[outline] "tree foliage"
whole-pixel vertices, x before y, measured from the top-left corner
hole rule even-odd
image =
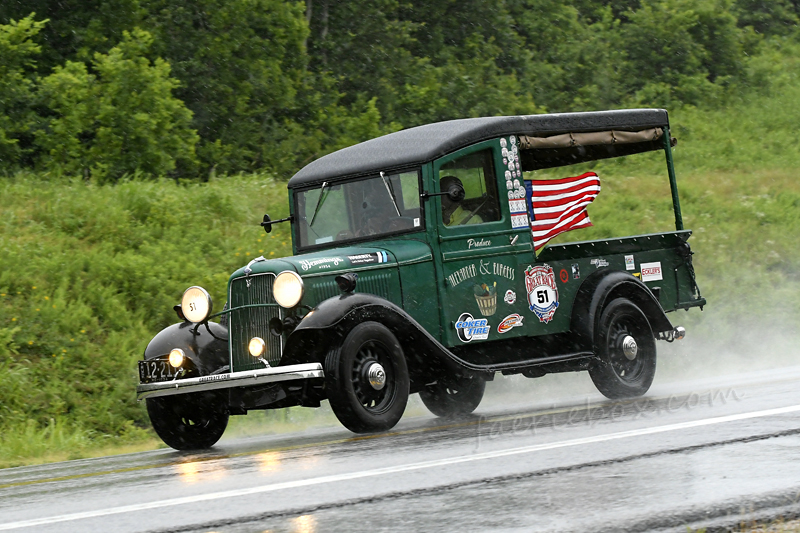
[[[640,105],[714,105],[739,84],[747,84],[746,58],[767,38],[797,38],[798,4],[795,0],[457,0],[365,0],[360,2],[324,0],[33,0],[0,4],[0,169],[34,166],[109,179],[136,172],[147,175],[196,176],[268,168],[285,177],[315,157],[372,136],[433,121],[472,116],[599,109]]]
[[[164,175],[174,170],[178,161],[189,165],[194,162],[194,147],[199,137],[190,127],[192,114],[182,102],[170,94],[178,85],[177,80],[169,77],[170,67],[163,59],[157,59],[153,64],[144,56],[153,40],[148,33],[137,29],[131,33],[123,32],[123,41],[106,54],[96,53],[88,69],[85,63],[67,61],[64,67],[56,67],[53,73],[41,80],[39,97],[51,113],[44,127],[36,132],[36,143],[42,150],[40,164],[46,169],[93,177],[100,181],[115,180],[125,174],[141,173],[152,176]]]
[[[14,168],[22,162],[27,152],[26,146],[29,140],[31,130],[35,127],[36,117],[32,109],[35,84],[35,59],[41,48],[32,40],[46,23],[34,21],[34,14],[19,21],[11,21],[8,25],[0,26],[0,168]]]

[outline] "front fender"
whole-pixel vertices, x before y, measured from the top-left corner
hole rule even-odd
[[[481,372],[482,368],[459,358],[436,340],[417,322],[401,308],[387,300],[371,294],[351,293],[328,299],[319,304],[312,314],[306,316],[287,339],[281,365],[315,362],[323,362],[329,350],[339,345],[354,326],[366,321],[379,322],[391,330],[402,346],[412,378],[412,382],[423,383],[442,375],[470,375]]]
[[[144,356],[145,360],[168,355],[173,348],[179,348],[183,350],[201,376],[207,375],[229,364],[228,333],[224,327],[212,322],[208,322],[208,329],[205,324],[198,327],[192,323],[185,322],[174,324],[164,329],[153,338],[145,349]]]

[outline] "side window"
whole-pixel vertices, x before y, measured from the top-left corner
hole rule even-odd
[[[491,149],[486,149],[462,157],[442,165],[439,170],[440,190],[445,192],[452,183],[460,184],[465,189],[465,199],[460,202],[453,202],[446,196],[441,196],[442,208],[442,221],[445,226],[454,227],[459,225],[474,224],[500,220],[501,216],[494,167],[493,157]]]

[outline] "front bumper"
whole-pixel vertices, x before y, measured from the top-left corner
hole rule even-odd
[[[290,365],[231,373],[224,373],[184,379],[160,382],[140,384],[137,387],[137,400],[156,397],[238,387],[244,387],[291,380],[318,378],[324,378],[322,363],[307,363],[306,364]]]

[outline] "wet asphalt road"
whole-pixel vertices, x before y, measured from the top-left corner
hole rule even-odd
[[[446,422],[429,416],[406,417],[392,433],[355,438],[341,427],[328,427],[291,435],[224,440],[208,453],[190,454],[166,450],[0,471],[0,531],[113,531],[117,532],[176,531],[218,532],[413,531],[685,531],[687,527],[724,526],[748,519],[799,515],[800,502],[800,367],[656,388],[638,401],[608,402],[597,393],[557,396],[555,404],[537,404],[519,397],[498,397],[482,406],[472,418]]]

